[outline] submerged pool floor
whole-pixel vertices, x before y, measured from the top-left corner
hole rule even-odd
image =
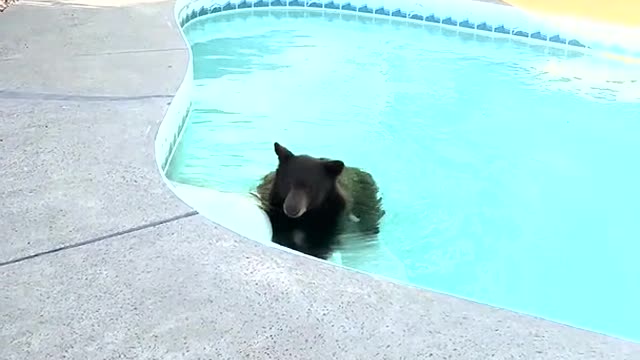
[[[343,265],[404,280],[419,286],[640,342],[640,171],[638,160],[640,145],[640,100],[634,70],[586,56],[509,40],[488,38],[427,25],[414,26],[398,22],[302,11],[228,14],[196,21],[185,29],[193,48],[195,85],[191,115],[168,172],[171,181],[243,194],[253,190],[261,176],[275,168],[274,140],[299,153],[336,158],[369,171],[379,183],[386,212],[378,242],[354,241],[340,250]]]

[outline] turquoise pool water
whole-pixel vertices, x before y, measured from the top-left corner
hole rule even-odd
[[[434,27],[307,12],[236,13],[196,21],[185,29],[193,48],[195,85],[191,115],[168,172],[169,178],[182,183],[243,194],[252,190],[260,177],[277,166],[272,143],[278,141],[295,152],[336,158],[369,171],[379,183],[386,213],[377,243],[365,238],[339,249],[343,265],[400,279],[416,285],[596,331],[640,341],[640,167],[640,99],[636,69],[577,54],[504,39],[495,39]]]

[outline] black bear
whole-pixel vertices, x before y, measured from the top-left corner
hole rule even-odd
[[[345,166],[342,161],[323,158],[316,158],[306,155],[295,155],[285,147],[276,142],[274,148],[279,160],[277,169],[264,176],[257,188],[257,194],[262,208],[270,219],[273,231],[273,242],[318,258],[327,259],[336,245],[346,236],[371,236],[379,233],[379,221],[384,214],[378,194],[378,187],[370,174],[357,168]]]

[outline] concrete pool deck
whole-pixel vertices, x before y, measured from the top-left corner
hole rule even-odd
[[[154,157],[154,139],[159,123],[183,77],[189,56],[173,17],[173,2],[87,1],[82,2],[18,2],[0,14],[0,165],[1,170],[0,249],[0,359],[320,359],[640,359],[640,344],[629,342],[407,286],[347,270],[246,240],[211,223],[176,198],[162,181]]]

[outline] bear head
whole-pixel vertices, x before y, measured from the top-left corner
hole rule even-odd
[[[274,147],[279,163],[275,173],[275,177],[271,193],[271,205],[281,206],[285,215],[291,218],[298,218],[306,213],[323,207],[329,202],[339,196],[337,181],[345,166],[342,161],[317,158],[306,155],[296,155],[275,141]]]

